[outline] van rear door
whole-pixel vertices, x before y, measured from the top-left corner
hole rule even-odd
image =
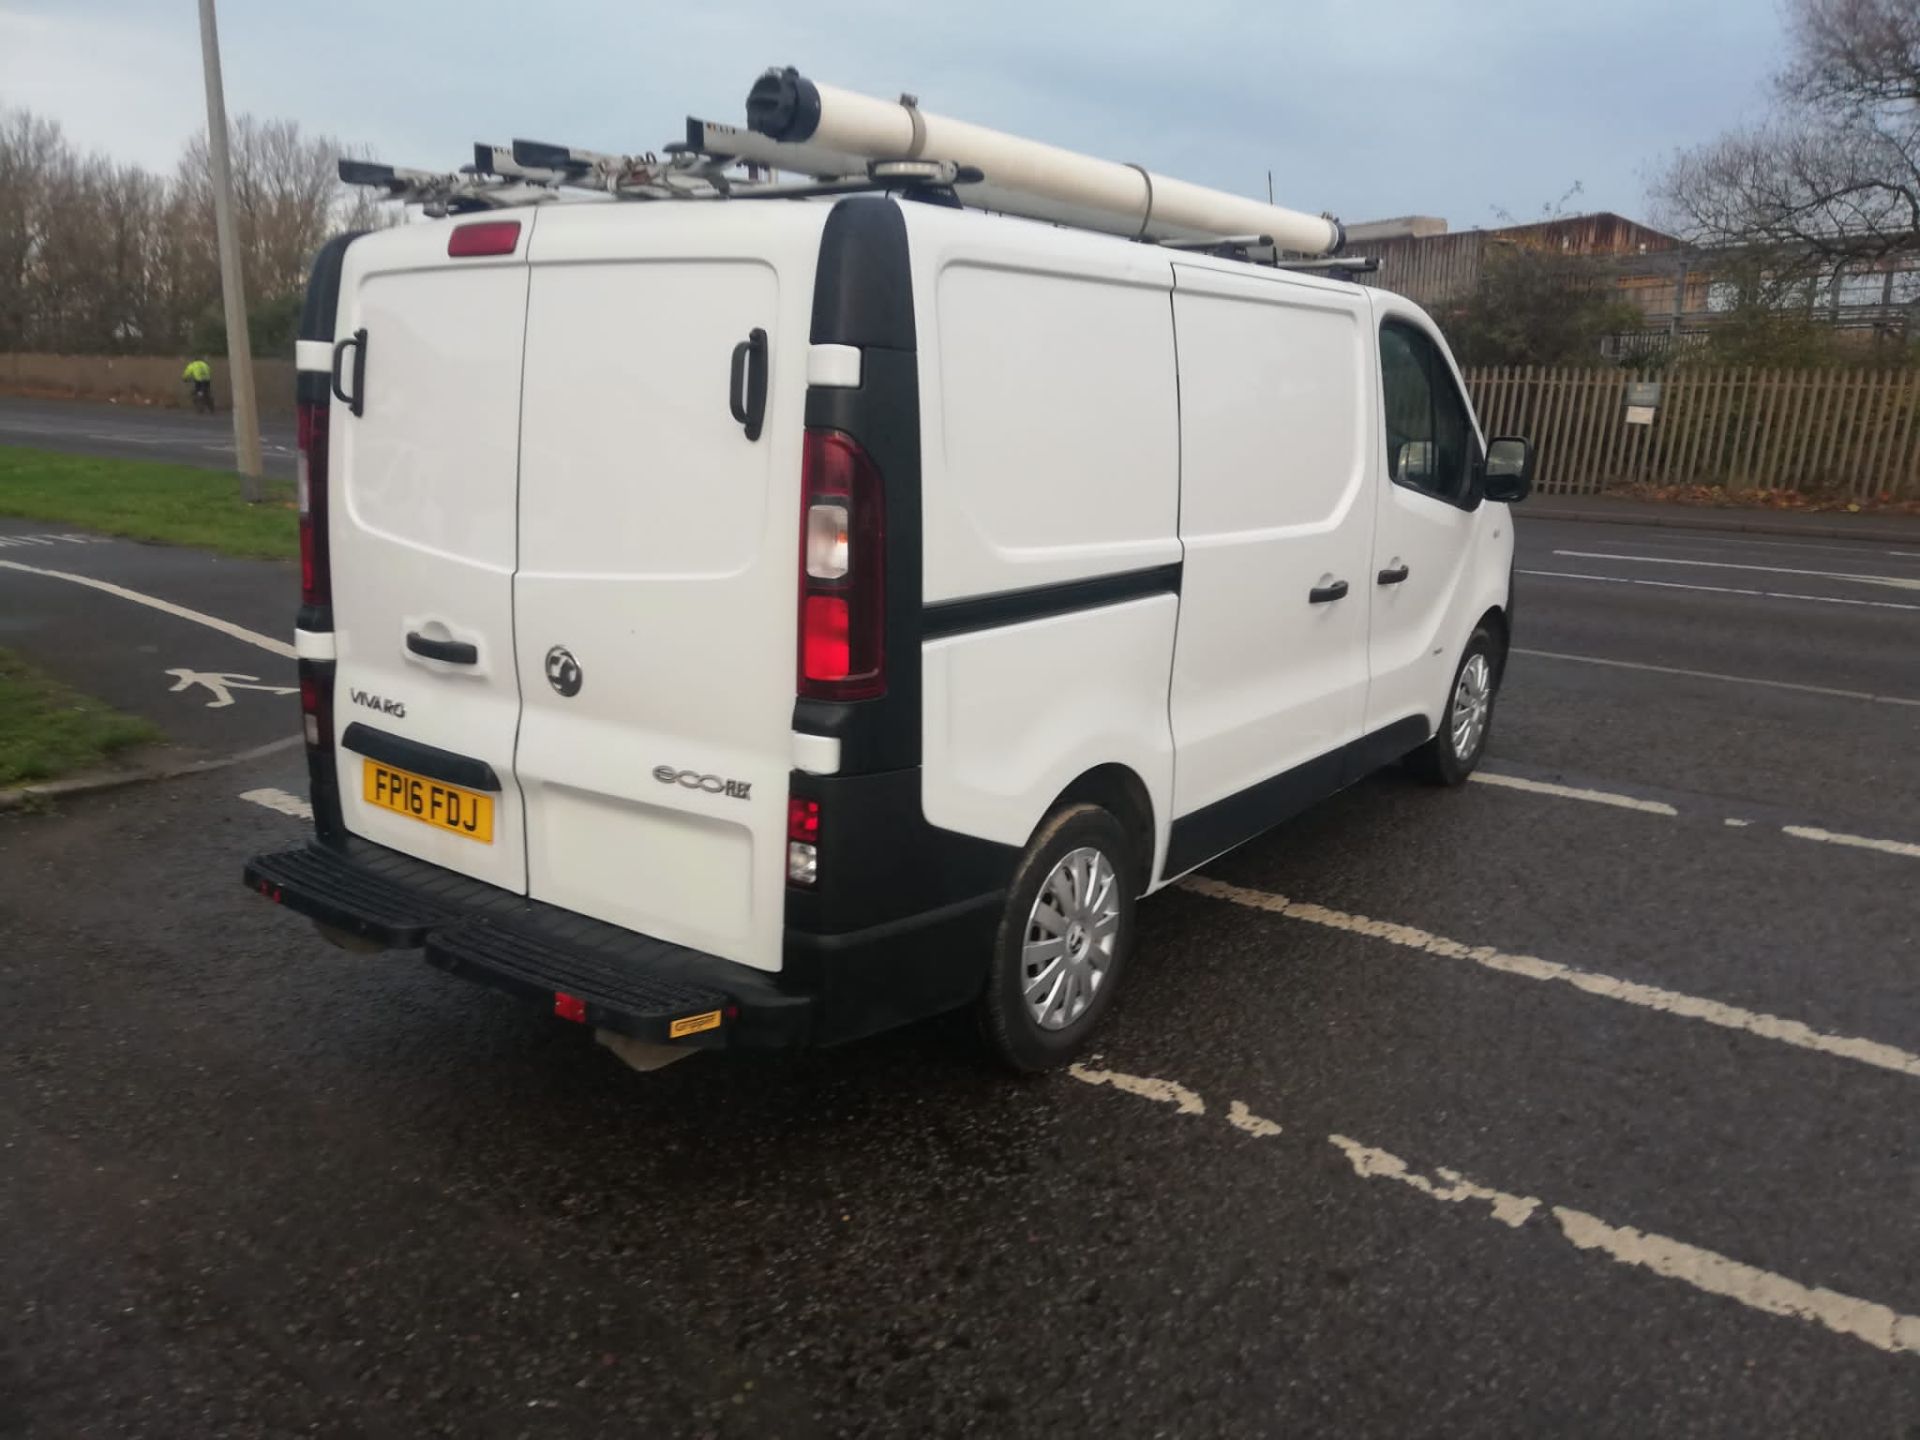
[[[337,667],[333,706],[343,818],[351,833],[515,892],[526,887],[521,799],[513,777],[513,746],[520,705],[514,658],[512,574],[516,563],[516,456],[528,274],[524,259],[535,215],[523,210],[509,217],[402,226],[361,238],[345,252],[337,336],[364,335],[362,355],[341,357],[346,386],[359,371],[358,416],[345,404],[333,405],[330,538]],[[475,243],[481,226],[497,227]]]
[[[521,455],[519,572],[513,585],[523,713],[515,766],[526,804],[530,896],[747,965],[778,969],[784,916],[787,782],[795,691],[800,482],[811,292],[827,207],[770,202],[717,205],[584,205],[547,209],[532,251]],[[757,428],[737,417],[761,382],[766,406]]]

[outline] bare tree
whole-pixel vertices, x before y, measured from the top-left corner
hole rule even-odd
[[[1756,246],[1771,254],[1781,273],[1836,272],[1845,266],[1882,265],[1920,256],[1920,0],[1789,0],[1793,57],[1775,82],[1776,111],[1765,123],[1676,156],[1653,190],[1666,223],[1700,243]]]
[[[190,141],[174,174],[167,178],[74,151],[56,125],[26,112],[0,111],[0,349],[64,351],[173,351],[219,333],[220,286],[204,136]],[[338,142],[303,134],[295,124],[241,118],[234,125],[235,178],[247,283],[271,329],[264,349],[285,349],[312,255],[330,234],[382,223],[364,192],[350,191],[337,181]]]

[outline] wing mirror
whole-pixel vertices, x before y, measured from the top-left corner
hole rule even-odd
[[[1524,500],[1531,493],[1534,458],[1531,441],[1518,437],[1500,437],[1489,441],[1484,469],[1483,496],[1489,500],[1511,504]]]

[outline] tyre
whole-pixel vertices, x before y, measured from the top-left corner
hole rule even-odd
[[[1017,867],[996,938],[988,982],[980,1002],[980,1030],[994,1055],[1016,1070],[1032,1072],[1062,1066],[1079,1052],[1112,1004],[1134,941],[1136,899],[1143,867],[1126,830],[1111,813],[1093,804],[1073,804],[1055,812],[1043,823]]]
[[[1406,758],[1407,769],[1420,779],[1436,785],[1454,786],[1464,783],[1482,758],[1492,726],[1494,707],[1504,662],[1502,646],[1484,625],[1473,632],[1458,664],[1435,735]]]

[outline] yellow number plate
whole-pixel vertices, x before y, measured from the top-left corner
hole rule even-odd
[[[491,843],[493,836],[493,800],[490,796],[451,786],[368,760],[363,762],[363,794],[367,803],[482,843]]]

